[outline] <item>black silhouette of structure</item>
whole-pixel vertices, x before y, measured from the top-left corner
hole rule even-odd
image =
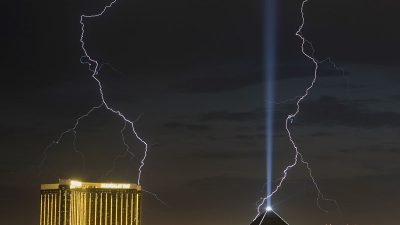
[[[289,224],[285,221],[277,214],[272,210],[267,210],[267,211],[259,215],[250,225],[287,225]]]

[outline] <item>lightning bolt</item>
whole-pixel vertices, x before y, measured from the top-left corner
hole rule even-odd
[[[311,42],[309,41],[303,36],[302,31],[305,23],[305,19],[304,8],[306,4],[309,0],[303,0],[301,6],[301,16],[302,20],[301,24],[295,34],[295,35],[301,39],[301,51],[304,56],[311,61],[314,65],[313,79],[309,85],[305,90],[304,94],[300,96],[297,100],[296,105],[296,110],[294,113],[287,115],[285,122],[285,128],[289,139],[295,152],[294,161],[284,169],[283,174],[275,188],[270,194],[262,198],[261,202],[257,208],[257,214],[254,220],[260,215],[261,211],[261,207],[265,204],[266,200],[270,198],[279,191],[287,177],[289,170],[296,166],[299,162],[305,165],[308,171],[308,174],[312,181],[317,192],[316,204],[323,212],[329,212],[322,208],[320,204],[320,200],[333,202],[339,210],[338,204],[336,200],[325,197],[320,188],[316,180],[313,175],[312,169],[310,163],[304,159],[303,154],[299,150],[297,145],[292,136],[289,126],[293,121],[300,111],[300,106],[303,100],[308,96],[310,91],[314,86],[317,79],[319,64],[325,61],[329,61],[332,65],[332,61],[328,59],[322,61],[318,61],[314,56],[315,50]],[[305,49],[306,43],[311,50],[311,53],[307,53]],[[334,64],[333,64],[335,68],[339,68]]]
[[[170,207],[167,203],[160,198],[159,197],[157,194],[145,189],[142,189],[143,192],[148,194],[158,201],[166,207]]]
[[[112,167],[107,171],[103,177],[108,177],[115,169],[117,165],[118,160],[124,158],[128,155],[130,155],[130,160],[136,159],[135,155],[130,151],[130,147],[127,143],[126,141],[124,132],[125,132],[127,126],[127,122],[125,121],[124,120],[124,125],[120,131],[122,142],[125,148],[124,152],[118,155],[114,158]],[[136,120],[133,122],[135,123],[140,120],[143,114],[140,114]]]
[[[124,133],[126,129],[126,125],[127,125],[126,121],[124,121],[124,125],[120,132],[122,139],[123,144],[125,147],[125,151],[117,156],[113,161],[113,164],[111,168],[105,173],[104,177],[107,177],[113,172],[117,165],[118,160],[126,157],[126,155],[130,154],[132,160],[135,156],[130,150],[130,147],[126,142]]]
[[[79,122],[83,119],[87,117],[94,111],[103,107],[103,103],[100,104],[100,105],[93,107],[85,114],[81,116],[76,119],[74,125],[70,128],[61,133],[61,134],[46,147],[43,153],[43,157],[40,163],[39,168],[41,168],[44,164],[47,158],[47,154],[50,149],[54,146],[59,144],[63,140],[64,136],[68,134],[69,133],[73,133],[73,148],[76,153],[80,155],[82,162],[84,168],[85,166],[85,158],[84,154],[77,149],[76,145],[77,133],[76,129],[78,128]]]
[[[148,145],[144,139],[139,136],[134,126],[134,122],[129,119],[120,111],[111,107],[105,98],[101,81],[98,78],[99,73],[103,65],[108,65],[108,63],[100,64],[99,61],[91,57],[88,52],[86,48],[85,39],[85,20],[100,17],[106,13],[108,9],[114,6],[117,2],[117,0],[113,0],[107,5],[97,14],[87,15],[84,14],[80,16],[81,32],[80,38],[81,48],[83,52],[83,56],[80,58],[80,62],[88,66],[88,70],[91,72],[91,76],[97,84],[100,97],[101,103],[97,106],[92,107],[88,112],[81,116],[76,119],[73,127],[61,133],[57,139],[47,146],[44,152],[44,157],[41,163],[42,165],[46,158],[48,150],[55,145],[60,143],[65,135],[69,133],[73,133],[74,137],[74,150],[81,155],[83,161],[84,157],[83,153],[78,151],[76,147],[76,130],[78,127],[81,120],[87,117],[94,111],[103,107],[112,113],[121,118],[124,123],[124,125],[120,132],[123,143],[125,147],[125,152],[133,156],[135,155],[130,149],[128,145],[125,140],[124,131],[129,127],[136,139],[144,145],[144,155],[140,161],[140,165],[138,171],[137,184],[140,185],[142,170],[145,164],[145,160],[147,156],[148,149]]]

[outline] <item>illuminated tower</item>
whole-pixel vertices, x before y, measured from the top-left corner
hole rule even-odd
[[[40,225],[140,225],[141,201],[141,187],[132,183],[94,183],[60,179],[59,183],[51,184],[41,184],[40,207]]]

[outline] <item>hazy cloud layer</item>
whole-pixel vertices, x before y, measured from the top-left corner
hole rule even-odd
[[[316,124],[328,126],[336,125],[347,126],[352,126],[362,128],[396,127],[400,127],[400,113],[387,111],[373,111],[360,104],[356,101],[346,102],[330,96],[323,96],[315,101],[307,101],[303,103],[303,111],[299,114],[298,119],[302,123],[310,125],[316,125]]]

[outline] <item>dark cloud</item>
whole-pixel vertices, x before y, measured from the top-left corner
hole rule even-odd
[[[260,182],[264,182],[260,179],[255,179],[243,177],[235,177],[227,175],[217,175],[195,179],[190,181],[185,184],[186,185],[195,187],[208,186],[211,184],[216,183],[224,184],[229,183],[237,183]]]
[[[198,72],[200,74],[182,82],[177,85],[177,89],[183,92],[192,93],[217,93],[227,91],[231,91],[255,85],[262,85],[264,78],[260,65],[252,64],[244,64],[240,65],[232,65],[216,66],[207,70]],[[285,64],[278,67],[277,80],[283,80],[288,79],[310,77],[313,69],[312,65],[304,65],[300,64],[294,65]],[[348,72],[343,72],[334,68],[329,65],[324,65],[319,68],[319,77],[334,76],[339,76],[348,75]]]
[[[206,75],[206,76],[200,78],[196,78],[188,80],[183,83],[178,85],[178,89],[185,92],[194,93],[215,93],[234,90],[246,87],[253,85],[260,84],[262,80],[260,75],[255,73],[246,73],[246,76],[241,75],[236,73],[231,74],[230,76],[221,76],[217,75],[213,76]]]
[[[246,159],[253,158],[258,159],[264,156],[265,152],[262,150],[259,151],[255,150],[251,150],[243,151],[231,150],[233,151],[209,152],[205,152],[193,154],[192,156],[198,158],[214,160],[221,160],[242,159]]]
[[[199,120],[204,122],[219,121],[237,122],[254,121],[259,121],[263,120],[264,116],[264,112],[260,109],[254,109],[254,110],[242,112],[238,112],[218,111],[206,113],[200,116]]]
[[[309,125],[317,125],[332,126],[334,125],[351,126],[363,128],[396,127],[400,127],[400,113],[385,111],[373,111],[360,104],[356,101],[343,102],[336,98],[329,96],[322,96],[317,100],[304,102],[302,108],[303,109],[299,115],[299,122]]]
[[[365,153],[370,154],[372,153],[382,155],[386,153],[393,154],[400,154],[400,148],[396,147],[399,144],[392,145],[388,143],[383,143],[379,145],[375,144],[366,144],[368,145],[363,147],[361,146],[356,148],[346,149],[340,149],[336,151],[340,153],[346,153],[344,154],[351,153]]]
[[[277,78],[279,80],[299,78],[310,77],[311,79],[310,73],[312,76],[312,72],[314,69],[314,65],[312,64],[283,64],[278,67]],[[344,69],[335,67],[333,64],[329,63],[323,63],[319,65],[318,72],[318,76],[320,77],[343,76],[349,76],[350,72]]]
[[[16,136],[16,129],[7,124],[1,123],[0,124],[0,140],[4,141],[7,140],[14,139]]]
[[[335,161],[339,161],[342,159],[338,156],[328,155],[318,155],[320,156],[316,156],[315,159],[318,159],[324,161],[331,161],[329,162]]]
[[[187,79],[182,82],[177,84],[177,88],[183,92],[196,93],[216,93],[226,91],[230,91],[258,84],[262,81],[262,77],[258,65],[250,64],[230,64],[226,65],[210,67],[205,70],[202,67],[201,71],[197,72],[197,77],[195,72],[191,78]]]
[[[372,145],[367,148],[367,151],[375,153],[387,153],[396,154],[400,154],[400,147],[390,147],[382,145]]]
[[[240,140],[248,140],[263,139],[265,138],[265,134],[239,134],[235,136],[234,135],[233,139]]]
[[[304,33],[313,44],[317,50],[317,54],[321,57],[331,56],[335,59],[348,60],[355,62],[368,62],[376,64],[396,64],[399,58],[398,54],[399,46],[391,44],[395,40],[399,38],[400,32],[392,28],[391,21],[398,21],[399,17],[398,13],[400,6],[398,2],[389,0],[378,1],[367,1],[360,0],[344,1],[346,0],[332,1],[325,0],[310,3],[307,8],[307,25]]]
[[[399,101],[400,99],[400,94],[396,95],[393,95],[389,97],[392,101],[393,100]]]
[[[211,129],[211,127],[206,125],[200,124],[183,123],[181,122],[168,122],[164,124],[164,128],[165,127],[169,129],[185,129],[195,131],[207,131]]]
[[[316,137],[329,137],[334,135],[336,135],[332,132],[318,131],[313,133],[309,136]]]

